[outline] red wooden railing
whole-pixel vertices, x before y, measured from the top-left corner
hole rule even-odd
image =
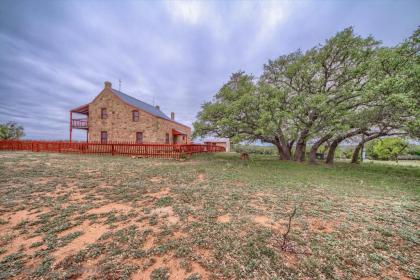
[[[140,144],[128,142],[109,142],[105,143],[95,142],[76,142],[54,141],[12,140],[0,140],[0,150],[26,151],[41,152],[75,153],[84,154],[114,155],[129,156],[136,156],[160,158],[173,158],[178,159],[183,155],[189,155],[197,153],[224,152],[226,148],[212,145],[192,144]]]
[[[87,128],[88,126],[88,119],[84,118],[85,119],[72,119],[72,127],[75,128]]]

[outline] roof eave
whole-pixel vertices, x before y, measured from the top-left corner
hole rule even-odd
[[[90,103],[87,104],[83,105],[82,105],[76,108],[70,110],[70,112],[75,113],[84,114],[88,114],[89,112],[89,105]]]

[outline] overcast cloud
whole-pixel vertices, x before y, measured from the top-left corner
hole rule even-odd
[[[394,45],[411,35],[420,23],[420,1],[276,1],[272,2],[222,1],[166,2],[112,1],[0,1],[0,122],[15,121],[24,125],[28,139],[68,139],[69,110],[89,102],[102,90],[104,81],[109,79],[118,90],[118,80],[122,79],[122,91],[146,102],[158,104],[165,113],[175,112],[178,121],[191,125],[202,103],[210,99],[234,71],[241,70],[257,75],[261,73],[263,65],[268,60],[300,48],[304,50],[314,46],[346,27],[353,26],[358,34],[371,35],[389,45]],[[80,132],[75,135],[84,139],[84,134]]]

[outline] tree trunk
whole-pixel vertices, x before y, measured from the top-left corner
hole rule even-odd
[[[281,146],[278,144],[276,144],[277,152],[278,150],[278,155],[280,160],[284,160],[284,156]]]
[[[302,150],[300,158],[299,157],[300,162],[304,162],[305,161],[306,153],[306,147],[307,145],[306,141],[305,141],[302,146]]]
[[[301,132],[299,137],[296,143],[296,148],[294,158],[295,161],[304,161],[305,155],[306,141],[309,131],[310,130],[306,129]]]
[[[303,147],[303,143],[301,143],[297,142],[294,156],[294,160],[296,161],[300,161],[300,160],[302,156]]]
[[[359,155],[361,150],[364,143],[364,141],[361,141],[355,148],[355,149],[352,155],[351,163],[355,164],[359,162]]]
[[[316,163],[316,155],[319,148],[319,147],[329,139],[332,137],[329,133],[321,138],[316,142],[313,144],[310,151],[309,160],[310,163]]]
[[[287,147],[284,147],[281,143],[277,143],[275,144],[276,146],[278,151],[279,159],[282,160],[290,160],[290,153],[288,151]]]
[[[282,148],[284,160],[291,160],[291,155],[287,147],[288,146],[282,145]]]
[[[384,132],[382,132],[377,134],[371,135],[365,138],[360,142],[359,142],[354,151],[352,155],[352,158],[351,163],[358,163],[359,155],[360,151],[365,143],[369,142],[369,141],[373,140],[382,136],[384,136],[387,134]]]
[[[316,147],[312,146],[310,152],[309,159],[309,163],[314,164],[316,163],[316,159],[318,159],[316,157],[317,151],[319,147],[320,146]]]
[[[292,150],[295,140],[290,140],[292,141],[289,141],[287,145],[290,156],[292,154]]]
[[[275,143],[274,143],[277,147],[279,155],[280,155],[280,159],[285,160],[289,160],[291,159],[291,155],[289,150],[287,141],[286,141],[284,136],[280,131],[278,136],[275,136]]]
[[[362,130],[364,129],[357,129],[357,130],[350,132],[344,135],[342,135],[334,139],[332,143],[330,145],[325,163],[330,164],[332,164],[334,161],[334,157],[336,149],[339,144],[346,139],[357,135],[364,131]]]
[[[333,141],[330,146],[328,152],[327,157],[325,163],[328,164],[332,164],[334,161],[335,152],[337,147],[342,140],[341,138],[338,139]]]

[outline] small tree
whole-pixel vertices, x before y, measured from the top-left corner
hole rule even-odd
[[[400,138],[384,138],[386,139],[381,139],[375,142],[372,146],[370,150],[372,154],[372,157],[375,158],[382,160],[390,160],[392,159],[398,161],[398,156],[401,155],[404,150],[408,147],[408,143],[404,140]]]
[[[5,124],[0,124],[0,140],[20,139],[22,137],[25,135],[23,126],[16,124],[18,123],[13,122],[9,122]]]

